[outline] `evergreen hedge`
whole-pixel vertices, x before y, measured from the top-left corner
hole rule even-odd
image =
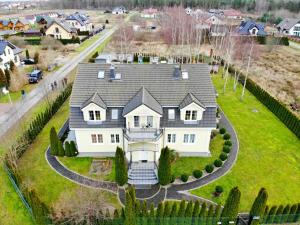
[[[299,138],[300,138],[300,119],[295,115],[285,106],[279,101],[273,97],[267,92],[249,78],[247,78],[246,87],[254,96],[272,112]],[[235,70],[239,73],[241,72],[237,70],[232,66],[229,67],[229,72],[234,75]],[[241,73],[239,81],[243,84],[245,79],[245,75]]]
[[[205,166],[205,169],[207,173],[211,173],[214,169],[214,166],[211,164],[209,164]]]
[[[170,149],[166,146],[167,147],[162,148],[161,153],[159,160],[158,171],[158,175],[159,183],[162,185],[166,185],[170,183],[172,178],[171,171]]]
[[[202,173],[203,174],[201,170],[194,170],[193,172],[193,176],[198,179],[198,178],[202,177]]]
[[[183,182],[187,182],[189,176],[186,174],[182,174],[181,177],[181,181]]]
[[[115,155],[115,179],[118,184],[118,185],[122,186],[127,183],[128,178],[127,173],[127,166],[125,156],[125,154],[121,147],[117,147]]]

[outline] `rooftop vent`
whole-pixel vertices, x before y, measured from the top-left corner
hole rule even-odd
[[[175,79],[179,79],[180,77],[181,71],[180,70],[180,66],[179,65],[175,65],[174,69],[173,76]]]
[[[188,72],[186,71],[182,71],[182,79],[188,79]]]
[[[121,73],[116,73],[115,76],[114,80],[115,79],[116,80],[120,80],[121,78]]]
[[[99,71],[98,74],[98,79],[104,79],[104,77],[105,71]]]
[[[110,66],[110,79],[115,79],[115,68],[113,64]]]

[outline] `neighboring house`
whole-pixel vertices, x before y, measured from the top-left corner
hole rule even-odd
[[[0,20],[0,30],[14,30],[14,23],[10,20]]]
[[[277,26],[278,31],[286,35],[297,36],[299,37],[300,35],[300,19],[285,18],[284,20],[280,22]]]
[[[242,21],[240,25],[237,29],[236,31],[239,35],[243,35],[260,36],[266,36],[267,34],[264,29],[266,27],[262,24],[256,23],[255,21],[251,20],[245,20],[247,21]]]
[[[141,14],[141,17],[146,18],[156,18],[157,16],[158,10],[154,8],[147,8],[149,9],[144,9]]]
[[[40,31],[41,30],[32,29],[28,29],[30,30],[27,30],[23,32],[24,36],[31,37],[41,36],[42,35]]]
[[[93,31],[94,26],[93,25],[89,20],[89,18],[82,14],[77,13],[67,16],[65,21],[68,23],[71,28],[75,28],[76,30],[83,31],[89,31],[89,32]]]
[[[36,18],[36,23],[45,27],[45,26],[49,26],[52,22],[53,20],[54,19],[48,16],[41,15],[37,15]]]
[[[0,69],[4,70],[10,68],[9,64],[11,60],[12,61],[14,62],[16,66],[19,66],[20,64],[20,59],[19,54],[23,51],[8,41],[4,40],[0,40]]]
[[[207,64],[186,64],[181,66],[172,64],[120,64],[116,65],[102,64],[79,64],[78,71],[72,92],[70,104],[69,136],[74,137],[79,151],[79,156],[114,157],[117,145],[123,148],[129,163],[129,167],[134,166],[152,165],[151,169],[156,170],[155,165],[158,161],[161,149],[166,146],[177,151],[180,156],[210,156],[209,144],[212,130],[216,128],[216,104],[214,88],[209,73],[209,68]],[[153,184],[158,182],[157,178],[137,180],[129,170],[130,184]]]
[[[47,36],[51,36],[55,38],[56,39],[71,39],[77,36],[77,32],[76,29],[72,29],[68,24],[69,23],[59,21],[57,20],[53,20],[51,24],[48,27],[45,33]]]
[[[32,15],[29,15],[25,16],[25,20],[26,20],[30,23],[28,24],[34,25],[36,22],[36,16]]]
[[[193,10],[189,7],[188,6],[185,10],[185,11],[187,15],[191,15],[192,11]]]
[[[24,19],[18,19],[13,21],[14,23],[14,30],[19,31],[24,31],[29,29],[30,25],[28,21]]]
[[[223,14],[226,18],[231,19],[242,19],[242,13],[240,11],[233,9],[225,9],[227,10],[223,10]]]
[[[127,12],[128,11],[124,8],[126,7],[120,6],[122,7],[116,7],[112,10],[112,14],[123,14]]]

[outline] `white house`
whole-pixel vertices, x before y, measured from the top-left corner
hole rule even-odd
[[[156,18],[157,16],[158,10],[154,8],[147,8],[149,9],[144,9],[141,14],[141,17],[144,18]]]
[[[68,16],[67,16],[65,21],[68,23],[71,28],[75,28],[76,30],[83,31],[89,31],[89,32],[93,31],[94,26],[93,25],[90,21],[88,17],[85,15],[77,12]]]
[[[123,14],[127,12],[125,8],[126,7],[120,6],[122,7],[116,7],[112,10],[112,14],[116,14],[115,15],[119,14]]]
[[[160,64],[120,64],[116,65],[102,64],[86,64],[79,64],[77,76],[73,87],[70,104],[70,136],[75,137],[80,156],[97,156],[101,157],[114,156],[117,145],[123,148],[130,166],[150,166],[155,172],[161,149],[166,146],[177,151],[182,156],[194,156],[205,157],[210,156],[209,144],[212,130],[216,128],[216,107],[215,94],[209,73],[209,68],[207,64],[188,65]],[[157,177],[147,178],[140,180],[129,171],[129,184],[157,184]]]
[[[10,68],[9,63],[10,65],[10,61],[13,61],[17,67],[18,66],[20,65],[20,59],[19,54],[23,51],[8,41],[4,40],[0,40],[0,69],[4,70]]]
[[[296,19],[286,18],[277,25],[277,28],[279,32],[285,34],[285,35],[296,36],[300,37],[300,19]]]

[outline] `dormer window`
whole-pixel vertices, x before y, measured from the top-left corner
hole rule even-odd
[[[115,120],[118,119],[118,109],[112,109],[111,119]]]
[[[190,111],[192,110],[186,110],[185,119],[186,120],[197,120],[197,111],[195,110]]]
[[[94,111],[89,111],[89,120],[94,120]]]
[[[89,120],[93,121],[94,120],[101,120],[101,116],[100,111],[89,111]]]
[[[168,112],[168,119],[170,120],[174,120],[175,118],[175,110],[173,109],[169,109]]]

